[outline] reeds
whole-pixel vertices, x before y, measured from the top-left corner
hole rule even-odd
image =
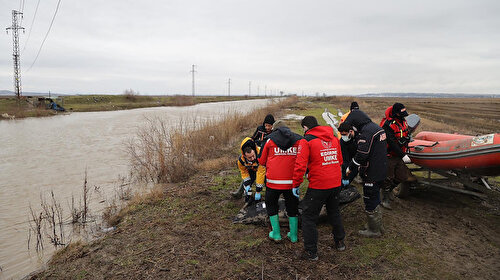
[[[174,126],[167,120],[159,118],[147,119],[147,125],[138,131],[137,137],[129,142],[127,146],[130,156],[133,176],[141,180],[157,183],[178,182],[186,179],[200,169],[205,170],[207,166],[221,166],[213,163],[228,163],[225,159],[218,160],[216,159],[227,157],[227,152],[232,150],[240,143],[234,142],[242,139],[234,139],[236,135],[240,135],[242,131],[253,128],[262,123],[264,116],[296,102],[296,98],[292,97],[271,104],[265,108],[258,109],[248,114],[240,114],[236,112],[230,112],[222,117],[205,120],[195,117],[190,120],[182,119]],[[207,165],[206,161],[212,162]]]
[[[45,237],[56,247],[65,245],[64,216],[63,209],[60,203],[56,198],[53,191],[50,191],[50,196],[48,200],[40,193],[40,212],[34,210],[30,204],[29,209],[29,225],[28,248],[30,250],[31,240],[33,236],[36,241],[35,251],[43,250],[44,246],[43,242]],[[82,187],[83,193],[78,207],[75,206],[75,198],[72,196],[70,208],[71,216],[71,221],[67,223],[84,225],[88,222],[89,214],[90,190],[88,186],[87,175],[87,169],[85,173],[84,183]]]

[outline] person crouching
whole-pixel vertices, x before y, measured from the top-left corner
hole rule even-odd
[[[261,197],[261,193],[260,193],[264,186],[265,176],[265,168],[258,163],[257,156],[260,152],[260,148],[256,146],[255,142],[250,138],[250,137],[246,137],[241,143],[240,147],[242,155],[238,159],[237,164],[243,181],[238,189],[234,192],[232,192],[233,197],[240,198],[244,191],[245,195],[245,202],[247,203],[251,202],[252,194],[251,187],[254,181],[256,183],[256,187],[255,200],[260,201]]]
[[[303,138],[299,134],[293,133],[282,121],[278,121],[273,124],[273,130],[264,145],[259,159],[259,163],[266,167],[266,192],[265,197],[267,213],[271,222],[272,230],[269,234],[269,238],[277,242],[281,240],[280,228],[278,215],[279,207],[278,201],[281,193],[285,200],[286,211],[289,218],[289,224],[290,230],[287,235],[291,242],[297,243],[299,194],[292,191],[292,178],[294,166],[298,148],[298,141]]]

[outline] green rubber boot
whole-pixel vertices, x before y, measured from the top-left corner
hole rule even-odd
[[[298,230],[298,217],[289,217],[289,222],[290,232],[287,233],[287,236],[289,240],[293,243],[296,243],[298,240],[297,234]]]
[[[269,233],[269,238],[275,241],[276,242],[278,242],[282,240],[280,233],[279,219],[278,215],[274,215],[269,217],[271,224],[273,230]]]

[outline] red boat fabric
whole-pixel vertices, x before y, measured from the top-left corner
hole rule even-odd
[[[410,149],[409,155],[413,163],[430,169],[453,170],[461,170],[480,175],[500,175],[500,134],[496,133],[479,136],[475,136],[429,132],[420,132],[409,145]]]

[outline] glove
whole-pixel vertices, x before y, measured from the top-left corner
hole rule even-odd
[[[260,201],[261,200],[261,196],[260,192],[256,192],[255,195],[255,199],[256,201]]]
[[[349,185],[350,183],[348,179],[342,179],[342,186],[344,186],[344,187]]]
[[[411,160],[408,155],[405,155],[402,159],[404,163],[411,163]]]
[[[292,189],[292,193],[295,197],[299,198],[300,194],[300,192],[299,187],[296,187]]]
[[[251,186],[245,186],[244,190],[245,188],[245,195],[251,195]]]

